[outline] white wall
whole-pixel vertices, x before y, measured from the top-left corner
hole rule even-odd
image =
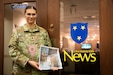
[[[12,60],[10,56],[9,57],[8,49],[8,45],[10,37],[12,32],[13,22],[13,14],[12,9],[11,9],[9,4],[7,5],[5,5],[5,11],[4,24],[4,75],[13,75],[11,74],[12,68]]]
[[[24,13],[24,8],[20,8],[18,9],[13,9],[13,24],[19,26],[21,26],[25,24],[26,22],[25,17],[24,19],[24,15],[23,11]]]

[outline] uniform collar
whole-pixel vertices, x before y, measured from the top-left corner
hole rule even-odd
[[[39,32],[39,28],[37,24],[35,24],[35,28],[31,29],[25,24],[23,27],[25,32]]]

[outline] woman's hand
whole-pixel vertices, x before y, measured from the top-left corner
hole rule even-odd
[[[38,63],[34,61],[30,61],[29,59],[28,64],[29,64],[34,68],[35,68],[39,70],[40,70],[39,67]]]
[[[51,70],[56,71],[59,69],[56,67],[52,67]]]
[[[42,70],[38,68],[40,67],[39,66],[37,62],[33,61],[28,61],[28,65],[29,63],[32,67],[37,69],[38,70]],[[53,67],[52,66],[51,70],[55,71],[59,69],[57,67]]]

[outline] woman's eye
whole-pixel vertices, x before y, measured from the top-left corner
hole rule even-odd
[[[35,16],[37,14],[32,14],[32,16]]]
[[[30,16],[31,14],[30,13],[26,14]]]
[[[28,16],[32,16],[30,15],[34,16],[37,14],[35,14],[27,13]]]

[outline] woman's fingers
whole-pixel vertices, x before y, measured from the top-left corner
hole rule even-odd
[[[59,69],[57,67],[53,67],[52,66],[51,70],[55,71]]]
[[[39,67],[38,63],[34,61],[28,61],[29,64],[33,67],[39,70],[40,70]]]

